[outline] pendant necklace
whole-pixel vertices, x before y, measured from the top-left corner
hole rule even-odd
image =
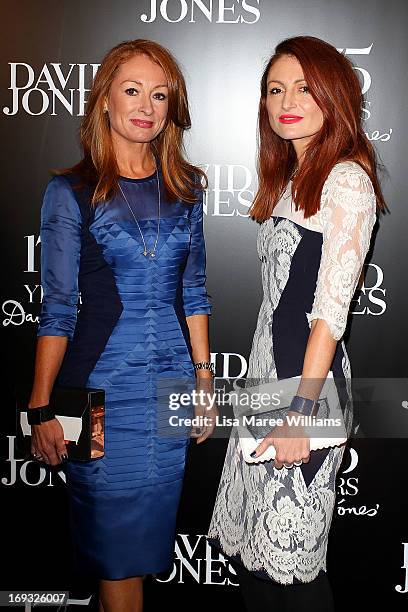
[[[285,201],[289,200],[289,197],[291,200],[291,210],[292,208],[292,199],[293,201],[292,186],[293,180],[297,174],[298,168],[295,168],[292,173],[287,184],[284,193],[283,191],[282,199]]]
[[[159,238],[160,232],[160,222],[161,200],[159,178],[158,169],[156,166],[156,174],[158,197],[158,226],[156,239],[152,250],[150,252],[147,248],[146,242],[142,231],[138,221],[118,180],[119,188],[124,199],[128,207],[139,230],[143,243],[144,249],[141,253],[146,257],[148,256],[152,258],[156,257],[155,253],[157,246]]]

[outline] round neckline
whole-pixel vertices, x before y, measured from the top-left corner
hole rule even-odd
[[[137,183],[145,182],[153,179],[156,178],[156,170],[150,175],[145,177],[140,178],[136,178],[126,177],[121,175],[120,174],[118,178],[126,182]],[[159,172],[160,175],[160,169],[158,172]]]

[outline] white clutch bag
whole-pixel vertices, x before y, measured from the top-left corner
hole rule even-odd
[[[232,396],[231,402],[234,410],[234,422],[238,423],[237,427],[244,460],[249,463],[256,463],[273,460],[276,453],[273,444],[259,457],[251,457],[251,454],[267,435],[285,419],[292,399],[298,390],[300,376],[296,376],[242,389]],[[292,425],[300,425],[304,428],[306,436],[310,438],[310,451],[330,447],[339,446],[347,441],[347,435],[342,411],[332,371],[330,371],[322,388],[318,402],[318,409],[313,416],[296,415],[296,417],[289,417]]]

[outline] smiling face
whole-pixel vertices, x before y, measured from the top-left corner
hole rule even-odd
[[[115,143],[150,143],[163,129],[165,125],[168,111],[168,93],[167,80],[163,69],[146,55],[138,54],[119,66],[111,85],[106,102],[106,106],[108,110],[112,137]]]
[[[276,60],[269,70],[267,78],[267,89],[266,106],[270,127],[277,135],[286,140],[291,140],[299,159],[308,143],[321,128],[323,124],[323,113],[309,92],[300,63],[295,57],[285,55]]]

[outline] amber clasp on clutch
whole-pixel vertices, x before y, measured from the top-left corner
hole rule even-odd
[[[104,456],[104,405],[99,406],[91,407],[91,458],[98,458]]]

